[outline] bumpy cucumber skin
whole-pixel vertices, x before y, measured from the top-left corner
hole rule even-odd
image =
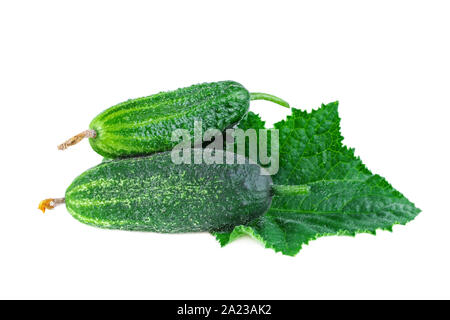
[[[176,129],[187,129],[193,138],[194,120],[202,120],[203,131],[212,128],[223,130],[238,122],[248,112],[250,100],[250,94],[241,84],[231,81],[221,81],[223,82],[204,83],[168,92],[163,92],[146,97],[126,101],[110,108],[101,113],[92,120],[89,128],[96,131],[97,137],[89,139],[92,148],[103,157],[114,158],[150,154],[156,152],[171,150],[178,142],[171,142],[172,132]]]
[[[272,181],[269,175],[260,175],[260,167],[255,164],[174,164],[171,160],[170,152],[164,152],[145,157],[106,161],[88,170],[75,179],[66,192],[66,207],[75,218],[84,223],[102,228],[173,233],[207,231],[222,231],[231,230],[234,226],[248,223],[266,212],[270,206],[272,195]]]

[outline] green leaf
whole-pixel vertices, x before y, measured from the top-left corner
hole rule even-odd
[[[333,102],[309,113],[292,108],[292,115],[285,120],[275,124],[275,128],[279,130],[280,140],[280,170],[273,178],[274,184],[308,184],[311,189],[309,195],[274,197],[270,210],[262,217],[246,226],[238,226],[231,232],[214,233],[222,246],[243,235],[248,235],[261,241],[268,247],[287,255],[296,255],[303,245],[316,238],[329,235],[349,235],[353,236],[357,233],[368,233],[375,234],[377,229],[392,230],[393,224],[404,224],[413,219],[420,211],[399,192],[394,189],[384,178],[369,171],[358,157],[354,156],[354,150],[346,147],[341,143],[343,139],[340,133],[340,119],[338,113],[338,102]]]
[[[250,111],[244,117],[239,123],[237,127],[244,130],[249,129],[265,129],[265,121],[261,120],[260,116]]]

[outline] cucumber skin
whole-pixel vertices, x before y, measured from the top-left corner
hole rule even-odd
[[[146,97],[126,101],[107,109],[92,120],[89,128],[96,131],[97,137],[89,139],[93,149],[102,156],[110,158],[126,157],[150,154],[156,152],[171,150],[178,142],[171,142],[172,132],[176,129],[187,129],[193,138],[194,120],[202,120],[203,132],[212,127],[222,131],[240,121],[249,109],[250,99],[250,93],[240,84],[233,81],[222,81],[218,82],[199,84],[167,92],[163,92]]]
[[[66,208],[78,221],[101,228],[172,233],[207,231],[227,231],[238,225],[245,224],[257,218],[266,212],[270,206],[272,197],[272,181],[269,175],[260,175],[260,167],[255,164],[175,164],[171,162],[170,152],[164,152],[145,157],[106,161],[88,170],[75,179],[66,191]]]

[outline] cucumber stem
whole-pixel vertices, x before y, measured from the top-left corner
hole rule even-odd
[[[50,210],[60,204],[65,203],[65,198],[50,198],[48,199],[42,200],[39,204],[38,209],[40,209],[44,214],[46,209]]]
[[[311,188],[307,185],[272,185],[272,191],[274,195],[290,196],[299,195],[305,195],[309,193],[310,189]]]
[[[76,144],[85,138],[94,138],[98,135],[97,134],[95,130],[86,130],[72,137],[63,143],[57,146],[59,150],[64,150],[68,148],[68,147]]]
[[[266,100],[280,105],[287,108],[291,108],[290,107],[289,103],[282,99],[278,97],[268,94],[264,93],[254,92],[255,93],[250,93],[250,100]]]

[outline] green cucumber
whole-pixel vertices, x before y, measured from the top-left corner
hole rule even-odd
[[[250,100],[268,100],[289,108],[286,101],[271,95],[262,93],[250,93],[239,83],[232,81],[215,82],[199,84],[169,92],[163,92],[146,97],[126,101],[107,109],[94,118],[90,124],[89,129],[71,138],[64,143],[58,146],[61,151],[85,138],[89,138],[91,146],[96,152],[105,157],[112,158],[127,157],[139,155],[145,155],[157,152],[171,150],[178,142],[171,141],[172,133],[175,129],[187,129],[193,137],[194,121],[202,120],[202,131],[212,128],[223,130],[239,122],[249,109]]]
[[[294,196],[307,193],[310,189],[306,186],[281,186],[273,185],[270,175],[261,175],[261,167],[247,159],[244,164],[199,164],[173,164],[170,152],[161,152],[150,156],[106,161],[90,169],[78,176],[66,190],[64,199],[47,199],[41,202],[39,208],[44,211],[53,208],[56,204],[65,202],[67,208],[74,218],[86,224],[102,228],[170,233],[231,230],[234,226],[244,224],[257,218],[269,209],[273,194],[289,194]]]

